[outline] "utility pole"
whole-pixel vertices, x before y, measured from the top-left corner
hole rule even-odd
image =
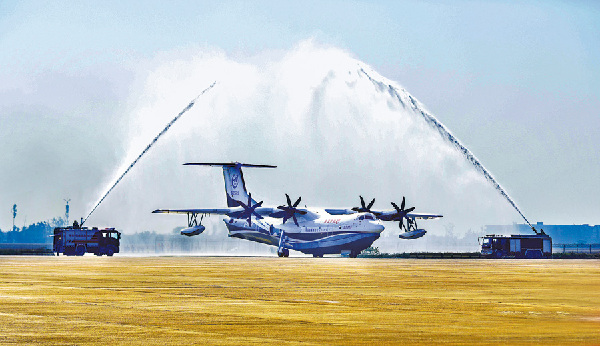
[[[65,227],[68,227],[69,225],[69,212],[70,208],[69,203],[71,199],[64,199],[65,203],[66,201],[65,214],[65,218],[66,222]]]
[[[18,205],[14,204],[12,209],[13,213],[13,220],[12,231],[16,230],[15,229],[15,220],[17,213],[17,206]]]

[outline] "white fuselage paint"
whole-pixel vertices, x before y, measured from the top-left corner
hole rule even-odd
[[[329,246],[344,248],[344,240],[334,238],[346,235],[373,236],[374,241],[385,228],[371,213],[362,213],[347,215],[331,215],[320,209],[309,209],[307,215],[297,215],[298,225],[295,224],[292,218],[283,223],[282,219],[266,218],[260,220],[252,219],[250,226],[247,219],[224,218],[224,220],[228,227],[230,236],[261,242],[272,245],[278,245],[282,231],[286,239],[286,243],[294,250],[294,244],[320,242],[329,239]]]

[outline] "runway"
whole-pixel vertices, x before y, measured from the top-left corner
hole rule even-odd
[[[226,257],[33,257],[1,256],[0,261],[0,344],[153,344],[170,345],[193,344],[307,344],[312,345],[371,344],[600,344],[600,262],[595,260],[459,260]]]

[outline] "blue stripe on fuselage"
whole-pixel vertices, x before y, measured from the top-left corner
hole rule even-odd
[[[340,253],[344,250],[350,250],[358,253],[370,246],[376,240],[380,237],[380,232],[363,232],[344,230],[343,231],[307,233],[285,233],[285,248],[299,251],[304,253],[321,255],[324,254],[333,254]],[[232,220],[225,219],[224,221],[229,231],[231,237],[239,238],[275,246],[279,246],[279,237],[271,234],[264,224],[254,221],[251,226],[247,226],[247,223],[227,222]]]

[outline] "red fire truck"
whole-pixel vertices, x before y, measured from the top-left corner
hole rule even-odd
[[[499,235],[487,235],[480,238],[482,248],[480,253],[487,258],[552,258],[552,241],[551,237],[544,233],[539,233],[534,235],[513,235],[509,236]]]
[[[111,257],[115,253],[119,252],[121,233],[117,231],[113,228],[99,229],[95,227],[91,228],[70,226],[71,227],[60,227],[54,229],[53,251],[57,256],[61,253],[68,256],[82,256],[86,253],[92,253],[98,256],[106,255]]]

